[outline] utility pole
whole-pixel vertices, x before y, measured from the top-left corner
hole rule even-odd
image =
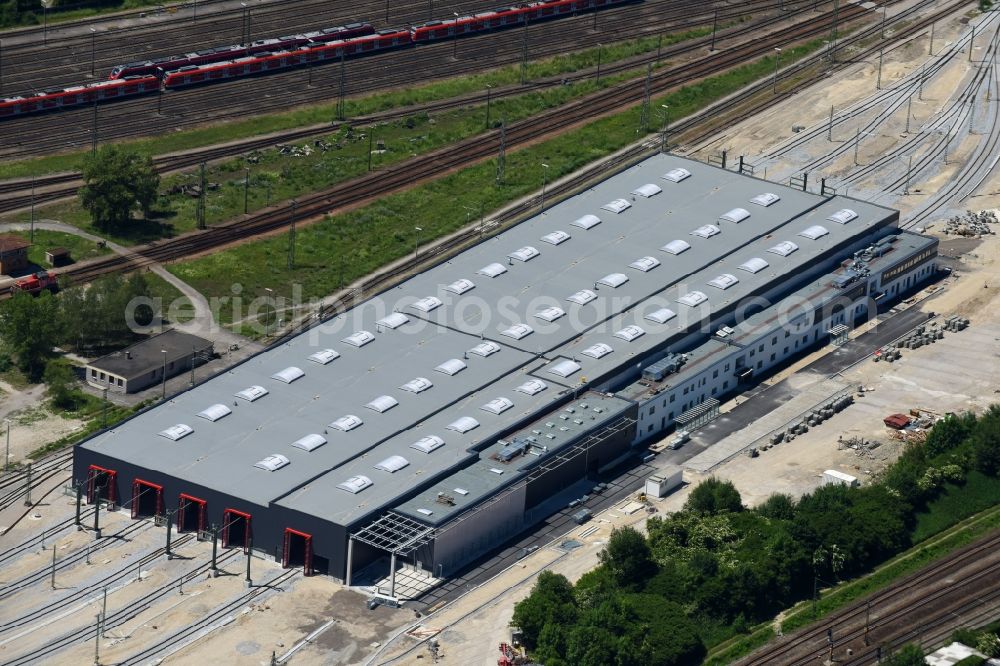
[[[839,0],[834,0],[833,14],[832,18],[830,36],[830,61],[836,63],[836,50],[837,28],[839,9]]]
[[[31,498],[32,464],[32,460],[27,460],[26,479],[26,497],[24,501],[24,506],[28,507],[32,506]]]
[[[865,629],[864,638],[864,642],[867,647],[870,644],[869,639],[870,623],[870,619],[871,601],[869,600],[866,604]]]
[[[108,388],[105,387],[102,391],[102,429],[107,429],[107,413],[108,399],[107,401]]]
[[[373,138],[375,130],[375,126],[373,125],[369,128],[368,145],[368,158],[367,171],[370,172],[372,171],[372,162],[373,142]]]
[[[777,90],[777,78],[779,66],[781,51],[781,47],[774,47],[775,55],[775,66],[774,70],[772,90],[772,94],[776,94]]]
[[[212,555],[210,571],[213,578],[218,576],[217,560],[218,542],[218,529],[214,522],[211,527],[213,537],[212,540]]]
[[[911,175],[912,167],[912,163],[913,155],[911,154],[908,159],[908,164],[905,184],[904,187],[904,194],[907,195],[909,194],[909,187]]]
[[[248,194],[249,182],[250,170],[248,166],[245,170],[244,197],[244,214],[248,214]]]
[[[882,49],[880,49],[879,56],[879,61],[878,68],[876,89],[881,91],[881,82],[883,59],[883,53],[884,53]]]
[[[345,53],[342,49],[340,60],[340,69],[339,90],[337,110],[338,119],[342,121],[346,119],[345,84],[346,75],[345,66]]]
[[[918,100],[923,101],[922,95],[922,91],[924,82],[925,74],[925,65],[922,65],[921,72],[918,84]]]
[[[644,88],[644,95],[640,118],[640,127],[642,132],[647,132],[649,125],[650,99],[650,93],[652,65],[650,62],[647,66],[647,70]]]
[[[932,23],[930,31],[929,44],[929,55],[934,56],[933,51],[934,35],[936,23]]]
[[[206,176],[206,163],[202,162],[200,166],[200,183],[199,198],[196,213],[196,221],[198,229],[206,229],[206,191],[207,187]]]
[[[854,148],[854,165],[859,167],[858,156],[858,152],[860,137],[860,128],[858,128],[856,132],[856,138]]]
[[[523,86],[527,81],[527,65],[528,43],[528,25],[525,18],[524,26],[522,32],[522,53],[520,81]]]
[[[95,76],[95,52],[96,28],[90,28],[91,38],[91,72],[90,74],[92,78]]]
[[[882,6],[883,8],[881,25],[880,38],[884,40],[885,38],[886,15],[887,11],[887,4],[888,0],[883,0]]]
[[[912,95],[908,97],[907,106],[906,119],[905,128],[904,132],[908,134],[910,132],[911,112],[912,99]]]
[[[718,10],[715,10],[713,17],[712,36],[709,52],[715,52],[716,39],[718,20]],[[658,60],[659,62],[659,55]]]
[[[251,563],[253,544],[252,536],[249,541],[249,546],[247,550],[246,577],[247,588],[249,588],[253,586],[251,575]]]
[[[82,529],[81,518],[82,490],[82,482],[77,482],[75,485],[76,494],[75,517],[74,523],[79,531]]]
[[[661,135],[660,153],[666,153],[668,149],[669,110],[669,106],[662,103],[661,107],[663,110],[663,123]]]
[[[99,491],[95,499],[94,508],[95,508],[94,515],[94,524],[93,529],[95,537],[95,541],[101,538],[101,530],[99,524],[100,500],[100,496]]]
[[[545,196],[547,184],[547,176],[549,165],[544,163],[540,164],[543,168],[543,185],[541,193],[540,210],[544,212],[545,206]]]
[[[506,123],[505,118],[502,118],[500,127],[499,146],[496,174],[496,187],[503,187],[505,180],[505,159],[506,137]]]
[[[106,627],[105,621],[106,619],[107,597],[107,587],[106,584],[103,588],[102,603],[101,620],[100,635],[101,639],[106,637],[105,633]]]
[[[294,269],[295,263],[295,241],[296,231],[295,227],[296,217],[296,211],[297,201],[293,198],[290,203],[290,219],[289,242],[287,254],[287,269],[290,271]]]
[[[171,548],[172,522],[172,517],[176,510],[174,511],[165,511],[166,521],[166,539],[165,554],[168,560],[173,560],[173,555]]]
[[[829,142],[832,142],[832,132],[834,116],[834,107],[835,106],[831,105],[829,119],[827,137]]]
[[[973,54],[975,34],[975,25],[971,25],[971,34],[969,48],[969,57],[968,59],[970,63],[974,59],[972,58]]]
[[[603,47],[601,43],[597,43],[598,50],[597,57],[596,80],[597,84],[600,85],[601,75],[600,77],[602,60]]]
[[[51,575],[50,585],[52,590],[56,590],[55,573],[57,552],[56,543],[53,543],[52,552]]]
[[[94,666],[100,666],[99,648],[99,644],[101,632],[101,613],[96,614],[95,640]]]

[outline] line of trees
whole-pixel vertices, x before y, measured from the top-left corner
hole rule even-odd
[[[776,494],[754,509],[745,508],[733,483],[710,478],[693,489],[680,513],[648,519],[646,536],[630,527],[615,529],[600,556],[600,565],[573,585],[561,575],[545,571],[528,597],[515,606],[511,624],[521,628],[528,647],[545,666],[668,666],[699,663],[707,648],[774,616],[780,610],[813,595],[815,584],[830,584],[862,573],[910,546],[917,515],[934,499],[963,483],[970,472],[996,477],[1000,471],[1000,406],[994,406],[978,418],[972,414],[948,417],[935,426],[924,444],[910,444],[897,462],[867,487],[823,486],[797,500],[788,495]]]
[[[47,366],[55,356],[54,348],[58,346],[68,347],[83,353],[94,354],[126,346],[140,337],[130,324],[148,325],[158,314],[146,305],[130,309],[127,304],[135,298],[151,296],[149,285],[142,274],[137,273],[126,277],[115,275],[100,278],[89,285],[65,289],[56,296],[45,290],[36,296],[21,292],[0,304],[0,364],[15,364],[32,382],[43,378]]]

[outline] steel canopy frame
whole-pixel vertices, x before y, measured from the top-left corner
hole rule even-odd
[[[345,585],[351,586],[353,546],[355,540],[390,553],[390,597],[395,598],[395,578],[397,557],[401,555],[405,557],[433,540],[436,530],[404,515],[389,511],[373,523],[351,535],[348,541],[347,563]]]

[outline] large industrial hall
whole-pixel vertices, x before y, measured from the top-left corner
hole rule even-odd
[[[394,570],[402,561],[444,579],[560,508],[589,481],[634,453],[644,440],[703,419],[721,400],[797,354],[832,341],[936,273],[937,240],[898,229],[898,212],[846,197],[816,195],[668,154],[658,153],[338,315],[76,445],[73,476],[89,503],[103,501],[131,509],[133,517],[166,516],[180,531],[219,532],[224,547],[249,549],[350,583],[356,572],[384,557]]]

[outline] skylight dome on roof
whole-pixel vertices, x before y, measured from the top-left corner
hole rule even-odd
[[[768,252],[785,257],[798,250],[798,246],[794,242],[788,241],[783,241],[768,249]]]
[[[469,350],[469,353],[484,357],[487,357],[502,350],[501,347],[495,343],[489,341],[485,341],[478,344]]]
[[[355,415],[346,415],[337,419],[328,425],[334,428],[346,432],[355,429],[363,424],[363,420],[359,417]]]
[[[613,352],[613,348],[611,346],[604,343],[597,343],[581,351],[581,354],[597,359],[599,359]]]
[[[508,258],[516,259],[523,262],[529,261],[540,254],[538,250],[531,246],[525,246],[508,254]]]
[[[629,264],[629,266],[643,272],[647,272],[659,266],[661,262],[652,256],[645,256]]]
[[[565,378],[580,370],[581,366],[574,361],[567,359],[563,359],[553,364],[548,370],[549,373]]]
[[[408,460],[402,456],[398,455],[392,455],[373,466],[377,469],[392,473],[400,470],[406,467],[410,464]]]
[[[342,342],[359,348],[373,341],[375,337],[371,332],[364,330],[360,330],[343,339]]]
[[[363,475],[356,475],[337,485],[337,488],[356,494],[373,485],[373,483],[371,479]]]
[[[415,449],[424,453],[428,454],[444,445],[445,443],[443,439],[435,435],[427,435],[410,445],[410,448]]]
[[[624,199],[618,198],[600,207],[604,210],[618,214],[626,210],[631,207],[631,203]]]
[[[457,294],[463,294],[473,289],[475,285],[472,281],[464,278],[461,278],[450,284],[445,287],[445,290]]]
[[[780,197],[773,193],[767,192],[754,196],[750,201],[753,203],[765,207],[769,206],[780,200]]]
[[[291,366],[271,375],[271,378],[281,381],[287,384],[289,384],[304,376],[305,373],[299,367]]]
[[[516,340],[520,340],[533,333],[533,328],[526,324],[515,324],[501,331],[501,335],[512,338]]]
[[[707,281],[709,285],[720,289],[725,290],[738,283],[739,281],[737,277],[728,273],[724,273],[711,280]]]
[[[571,237],[568,233],[560,230],[557,230],[542,236],[540,240],[554,245],[558,245],[570,239]]]
[[[748,210],[741,208],[735,208],[720,216],[720,219],[734,223],[739,223],[747,219],[751,216]]]
[[[678,302],[691,307],[694,307],[706,301],[707,297],[702,291],[692,291],[679,298]]]
[[[534,314],[534,316],[548,322],[553,322],[566,314],[564,310],[558,307],[552,306],[553,307],[548,307]]]
[[[415,301],[412,305],[414,308],[426,313],[432,311],[444,304],[439,298],[433,296],[428,296]]]
[[[256,463],[254,467],[266,470],[272,472],[277,470],[289,464],[289,459],[281,454],[273,454],[266,457],[262,460]]]
[[[268,390],[263,387],[258,385],[253,385],[234,394],[235,397],[240,398],[249,402],[253,402],[258,399],[268,394]]]
[[[321,435],[317,434],[308,434],[291,443],[291,446],[305,451],[310,452],[322,446],[327,443],[327,439]]]
[[[507,398],[503,397],[498,397],[481,406],[479,409],[498,415],[514,406],[513,402]]]
[[[690,244],[682,240],[673,240],[660,248],[661,250],[671,254],[678,255],[691,248]]]
[[[644,319],[660,324],[664,324],[668,321],[676,316],[675,312],[668,308],[663,307],[645,315]]]
[[[528,395],[533,396],[545,390],[548,386],[541,380],[532,378],[515,388],[514,390]]]
[[[418,377],[407,382],[400,387],[403,390],[414,393],[420,393],[430,388],[434,385],[428,378]]]
[[[649,198],[662,192],[661,188],[655,184],[649,183],[641,186],[632,191],[631,194],[641,196],[645,198]]]
[[[450,359],[435,367],[436,371],[452,376],[467,368],[467,366],[461,359]]]
[[[630,280],[625,274],[619,273],[611,273],[598,280],[598,283],[614,288],[617,288]]]
[[[218,403],[210,406],[197,414],[200,417],[210,421],[214,422],[230,414],[232,410],[225,405]]]
[[[645,331],[640,326],[634,325],[630,325],[614,333],[614,337],[622,339],[630,342],[635,340],[645,334]]]
[[[493,278],[507,272],[507,268],[499,263],[492,263],[477,271],[477,274]]]
[[[409,317],[402,313],[394,312],[377,321],[378,325],[391,329],[395,329],[409,322]]]
[[[478,427],[480,423],[475,419],[468,416],[464,416],[459,418],[447,426],[446,429],[452,430],[461,433],[466,433]]]
[[[858,215],[854,210],[845,208],[834,213],[827,218],[829,220],[841,224],[846,224],[858,217]]]
[[[692,231],[691,234],[697,236],[704,238],[709,238],[722,232],[721,230],[717,225],[706,224]]]
[[[816,240],[830,233],[826,228],[820,225],[812,225],[801,232],[798,235],[812,240]]]
[[[177,441],[190,434],[193,433],[193,428],[185,424],[177,424],[167,428],[157,434],[173,441]]]
[[[685,168],[678,167],[670,170],[661,177],[664,179],[673,182],[678,183],[691,176],[691,173]]]
[[[391,409],[399,404],[397,400],[391,396],[387,395],[383,395],[374,399],[365,405],[366,408],[371,409],[379,413],[383,413]]]
[[[596,299],[597,295],[591,290],[584,289],[574,293],[565,300],[567,300],[576,303],[580,305],[584,305]]]
[[[340,357],[339,353],[332,349],[324,349],[311,354],[308,358],[309,360],[320,364],[325,365]]]
[[[768,267],[769,263],[765,260],[761,258],[754,257],[741,264],[738,268],[753,274],[755,274]]]
[[[601,223],[601,219],[595,215],[587,214],[570,223],[572,225],[583,229],[588,230]]]

